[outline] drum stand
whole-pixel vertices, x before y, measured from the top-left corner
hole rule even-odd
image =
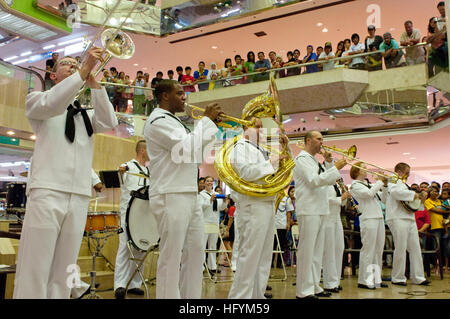
[[[146,293],[147,299],[150,299],[149,291],[148,290],[148,286],[141,270],[142,267],[149,253],[153,252],[155,250],[160,246],[156,245],[148,249],[145,254],[142,258],[137,258],[134,256],[131,241],[127,241],[127,245],[131,258],[130,257],[129,260],[134,262],[136,268],[133,274],[130,278],[125,288],[125,291],[128,291],[128,288],[132,281],[136,275],[136,273],[138,273],[144,285]]]
[[[97,236],[95,236],[92,234],[88,234],[88,240],[91,239],[95,240],[97,244],[96,245],[95,249],[92,253],[93,258],[92,261],[92,270],[90,273],[91,280],[90,287],[90,292],[86,297],[86,299],[102,299],[102,297],[97,294],[96,291],[96,258],[101,256],[100,251],[101,253],[101,250],[105,244],[107,239],[113,235],[115,233],[111,233],[109,234],[105,234],[107,235],[101,237]]]

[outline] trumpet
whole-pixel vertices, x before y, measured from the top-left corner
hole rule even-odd
[[[322,148],[327,151],[340,154],[350,160],[354,160],[356,156],[357,152],[357,148],[356,145],[354,145],[350,146],[347,150],[338,148],[335,146],[329,147],[331,146],[322,145]],[[296,146],[302,149],[304,149],[304,142],[300,141],[296,142]]]
[[[255,120],[249,121],[241,119],[231,116],[225,114],[221,114],[220,117],[229,121],[233,121],[246,127],[251,127],[255,125],[256,118]],[[196,111],[203,113],[204,113],[206,109],[186,103],[185,103],[185,107],[190,108],[191,117],[198,120],[199,119],[203,118],[203,115],[195,114]],[[228,124],[224,123],[220,123],[217,125],[227,128],[231,128],[232,126]]]

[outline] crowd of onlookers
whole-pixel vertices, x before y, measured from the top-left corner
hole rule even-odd
[[[387,32],[381,36],[377,34],[375,26],[371,25],[367,28],[368,33],[363,42],[357,33],[337,44],[334,50],[332,42],[326,42],[323,47],[319,45],[316,49],[311,45],[306,46],[306,53],[302,56],[301,51],[297,49],[287,52],[285,59],[274,51],[269,52],[268,59],[263,51],[256,54],[251,50],[244,59],[241,55],[234,56],[234,61],[228,57],[221,68],[214,62],[210,63],[209,69],[203,61],[198,63],[198,69],[194,71],[190,66],[177,66],[174,73],[173,69],[167,72],[167,78],[181,82],[186,93],[208,90],[240,84],[267,80],[269,76],[269,70],[277,69],[274,74],[278,78],[330,70],[336,68],[347,68],[374,71],[383,69],[383,63],[387,69],[401,66],[428,63],[430,77],[444,69],[448,69],[448,48],[446,35],[445,4],[442,0],[437,6],[440,16],[431,18],[428,22],[427,36],[422,37],[419,30],[415,29],[412,21],[405,21],[404,26],[405,30],[400,36],[399,40],[394,39],[391,33]],[[134,79],[122,72],[118,72],[114,66],[108,70],[104,70],[102,82],[108,82],[134,86],[134,88],[109,85],[105,84],[110,99],[116,111],[125,113],[131,100],[134,114],[148,114],[158,105],[151,92],[165,75],[160,70],[150,82],[150,75],[139,70]],[[72,5],[72,0],[65,0],[66,5]],[[428,45],[416,45],[425,41]]]

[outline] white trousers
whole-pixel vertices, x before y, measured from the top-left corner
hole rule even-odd
[[[160,253],[157,266],[156,293],[156,299],[198,299],[201,297],[202,285],[202,265],[204,250],[204,230],[203,215],[200,204],[197,199],[197,193],[170,193],[150,197],[149,204],[152,212],[155,216],[160,237]]]
[[[29,197],[19,246],[17,268],[15,280],[14,299],[70,299],[72,273],[74,265],[76,265],[85,226],[90,197],[44,189],[32,189]]]
[[[114,291],[118,288],[125,288],[132,275],[133,275],[136,269],[135,261],[130,260],[131,256],[127,244],[129,239],[125,229],[126,217],[126,212],[121,212],[121,224],[124,231],[119,236],[119,245],[116,257],[114,275]],[[142,280],[138,273],[136,273],[132,280],[128,289],[140,288],[143,285]],[[132,246],[131,247],[132,251],[135,258],[141,259],[146,254],[137,250]],[[143,273],[143,266],[141,270]]]
[[[360,220],[360,228],[362,247],[360,251],[358,277],[358,283],[371,287],[379,287],[382,281],[381,277],[382,271],[382,259],[385,241],[385,227],[383,218],[371,218],[373,219]]]
[[[235,213],[233,222],[234,224],[234,241],[232,250],[231,269],[236,272],[237,266],[237,261],[239,252],[238,249],[240,240],[239,231],[239,225],[238,227],[239,221],[239,215]]]
[[[207,249],[214,250],[218,249],[217,248],[217,242],[219,237],[218,234],[204,234],[204,242],[203,247],[207,247]],[[207,265],[209,270],[215,271],[217,269],[217,265],[216,261],[217,255],[215,252],[209,252],[208,255]],[[204,256],[203,261],[205,261],[206,257],[206,253],[202,255]]]
[[[240,240],[239,241],[237,263],[235,278],[229,293],[228,298],[233,299],[265,299],[264,295],[269,277],[270,273],[274,238],[274,202],[262,201],[260,202],[252,202],[251,204],[243,202],[237,204],[237,209],[239,212],[239,220],[238,224]]]
[[[331,289],[339,287],[342,269],[343,255],[345,246],[344,243],[344,234],[341,220],[334,220],[327,217],[324,223],[324,241],[323,264],[323,284],[325,289]]]
[[[320,293],[324,290],[319,285],[320,281],[324,244],[324,216],[316,215],[300,215],[298,217],[300,229],[299,230],[299,240],[297,256],[297,262],[296,295],[300,298]]]
[[[405,270],[406,264],[406,251],[408,251],[411,270],[410,275],[411,280],[415,285],[425,281],[422,257],[418,233],[418,231],[415,220],[403,219],[394,219],[388,221],[388,225],[392,233],[395,247],[393,256],[392,273],[391,277],[393,282],[406,282]]]

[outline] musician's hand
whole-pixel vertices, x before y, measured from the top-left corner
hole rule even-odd
[[[217,123],[222,121],[220,117],[220,114],[224,113],[223,112],[217,103],[212,103],[207,106],[203,115],[209,118],[214,122]]]
[[[414,196],[414,200],[419,199],[421,199],[421,195],[419,193],[415,193]]]
[[[80,69],[80,75],[83,81],[86,81],[89,75],[94,68],[98,61],[103,61],[101,54],[103,50],[101,48],[93,47],[87,52],[86,57]]]
[[[212,204],[215,198],[216,198],[216,194],[215,193],[211,195],[210,201]]]
[[[344,192],[341,197],[342,201],[343,201],[352,197],[353,196],[349,193],[351,192],[346,191],[348,192]]]
[[[278,165],[279,162],[285,159],[289,158],[290,157],[286,154],[281,154],[283,155],[274,155],[270,157],[270,161],[272,165],[272,166],[277,165]]]
[[[347,162],[345,158],[341,158],[343,159],[338,160],[335,164],[334,166],[339,170],[340,170],[347,165]]]
[[[332,153],[325,150],[321,149],[320,153],[327,162],[331,163],[333,158],[332,157]]]
[[[101,192],[103,188],[103,184],[101,183],[99,183],[95,185],[92,187],[96,190],[94,191]]]
[[[119,171],[122,176],[127,170],[127,166],[121,166],[120,168],[119,166]]]
[[[86,87],[93,89],[100,89],[102,88],[100,84],[97,82],[92,73],[90,73],[87,78],[86,82],[85,83]]]
[[[281,145],[286,146],[284,145],[288,145],[289,141],[288,137],[284,134],[281,134],[280,137],[280,141],[279,141]]]

